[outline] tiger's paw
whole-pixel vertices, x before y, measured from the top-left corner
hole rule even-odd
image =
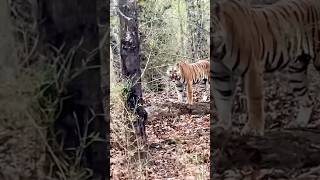
[[[264,134],[264,127],[260,125],[253,125],[249,123],[246,123],[246,124],[243,129],[242,129],[240,134],[243,136],[249,135],[250,136],[263,136]]]

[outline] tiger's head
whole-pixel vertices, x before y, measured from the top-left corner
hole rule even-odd
[[[213,3],[213,10],[211,22],[211,28],[210,32],[212,33],[211,36],[211,48],[212,52],[211,53],[214,61],[222,61],[222,60],[226,53],[226,45],[225,43],[226,35],[225,31],[223,27],[223,20],[224,20],[222,11],[221,10],[221,3],[224,3],[221,1],[215,1],[217,2]]]
[[[211,22],[211,41],[212,59],[214,61],[221,62],[225,58],[227,54],[227,50],[232,49],[236,38],[243,38],[239,37],[238,28],[242,28],[246,26],[244,24],[246,21],[246,19],[241,19],[246,16],[246,12],[247,4],[238,0],[220,0],[213,3]]]
[[[181,78],[181,75],[179,65],[179,63],[177,63],[177,64],[169,66],[169,68],[167,70],[167,76],[171,82],[172,80],[174,83],[177,79],[178,82]]]

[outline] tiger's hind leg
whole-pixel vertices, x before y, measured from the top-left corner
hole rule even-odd
[[[213,91],[213,96],[214,102],[219,120],[216,125],[215,128],[221,128],[225,130],[231,130],[232,127],[232,123],[231,118],[233,101],[235,92],[236,84],[238,78],[233,76],[229,69],[224,65],[222,63],[212,62],[211,63],[211,78],[213,83],[211,91]]]
[[[192,85],[192,81],[188,81],[187,84],[187,92],[188,104],[191,105],[193,104],[193,94]]]
[[[245,125],[241,132],[242,135],[246,135],[263,136],[264,134],[265,119],[264,118],[264,104],[263,83],[263,79],[262,72],[261,72],[257,69],[250,69],[247,73],[244,80],[245,82],[245,90],[247,98],[248,105],[248,117],[249,115],[248,121]]]
[[[298,101],[299,106],[298,107],[298,112],[297,117],[286,126],[286,128],[292,128],[303,127],[307,126],[308,123],[311,117],[313,105],[313,102],[309,93],[308,89],[307,68],[310,60],[310,56],[306,55],[301,55],[298,59],[291,64],[289,66],[289,71],[288,69],[289,77],[289,83],[291,87],[293,93],[295,97]]]

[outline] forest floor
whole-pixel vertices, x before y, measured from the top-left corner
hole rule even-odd
[[[282,167],[273,167],[272,162],[267,162],[265,167],[256,164],[234,167],[228,168],[218,174],[213,174],[214,179],[257,180],[272,179],[320,179],[320,157],[316,154],[320,154],[320,142],[317,137],[320,133],[320,106],[319,97],[314,99],[315,102],[311,120],[308,125],[310,131],[306,130],[299,131],[295,130],[289,131],[289,140],[286,139],[287,135],[283,127],[295,118],[297,103],[289,92],[289,88],[288,80],[284,74],[280,73],[265,74],[265,82],[264,86],[265,98],[266,138],[259,142],[261,139],[251,141],[249,145],[257,143],[263,149],[255,149],[261,153],[268,153],[273,161],[282,163]],[[159,93],[150,92],[144,94],[145,101],[145,105],[149,113],[148,121],[146,125],[146,129],[148,137],[148,151],[149,155],[144,174],[146,179],[209,179],[209,169],[210,165],[209,156],[209,151],[210,117],[209,113],[204,115],[174,113],[175,109],[171,107],[171,103],[177,99],[175,92],[170,90],[168,94],[164,91]],[[240,84],[237,89],[233,111],[233,127],[236,132],[242,128],[247,120],[246,99]],[[126,160],[126,153],[114,146],[111,151],[112,175],[112,179],[140,179],[138,178],[129,178],[126,174],[128,171],[123,168]],[[317,89],[320,84],[319,74],[312,67],[309,74],[311,93],[314,98],[319,91]],[[228,150],[229,155],[236,154],[244,149],[240,141],[239,146],[231,146]],[[280,153],[289,154],[291,164],[285,164],[286,158],[273,153],[279,151]],[[246,137],[240,138],[239,139],[246,143]],[[213,115],[213,124],[218,120]],[[196,93],[194,97],[197,99],[201,96]],[[268,135],[276,135],[275,136],[268,139]],[[311,135],[306,137],[300,136]],[[306,139],[301,142],[302,138]],[[248,156],[244,154],[241,156]]]
[[[280,139],[286,136],[282,136],[273,142],[280,142],[276,146],[260,145],[263,148],[257,150],[264,153],[268,151],[273,155],[276,161],[283,164],[283,168],[275,168],[267,167],[263,168],[255,165],[247,165],[240,168],[239,167],[229,168],[222,173],[213,175],[214,179],[247,180],[252,179],[256,180],[273,179],[308,179],[312,180],[315,179],[320,180],[320,164],[314,163],[319,161],[319,159],[310,158],[307,162],[302,161],[304,157],[308,157],[308,154],[295,154],[293,159],[297,164],[285,164],[286,158],[282,158],[276,154],[272,154],[275,149],[279,149],[285,153],[291,153],[287,143],[283,142],[288,142],[291,147],[290,140]],[[281,73],[274,74],[264,74],[265,80],[265,102],[266,132],[275,132],[281,135],[285,125],[289,123],[293,119],[296,112],[295,106],[297,106],[297,103],[289,92],[289,88],[288,79]],[[243,104],[245,97],[239,85],[238,86],[235,105],[233,111],[233,127],[239,132],[247,120],[246,109]],[[308,125],[308,128],[319,130],[320,128],[320,103],[319,98],[316,98],[311,120]],[[316,96],[315,91],[316,85],[320,85],[319,74],[312,67],[309,72],[311,93],[314,98]],[[301,143],[300,146],[304,145],[307,147],[301,147],[302,151],[299,153],[310,153],[303,150],[312,147],[312,152],[320,153],[320,144],[306,143]],[[299,138],[304,138],[306,137],[300,137],[298,131],[293,130],[290,132],[292,139],[292,146],[298,143],[297,147],[299,147]],[[315,133],[306,139],[312,142],[319,142],[317,136],[320,131],[315,131]],[[233,150],[229,149],[227,153],[239,152],[241,148],[237,146]],[[251,142],[247,144],[253,144],[256,142]],[[270,147],[273,149],[268,149],[265,147]],[[215,123],[217,119],[213,118]],[[315,141],[311,140],[315,137]],[[269,139],[267,140],[272,140],[273,137]],[[298,164],[303,162],[303,164]]]
[[[149,115],[146,125],[146,129],[148,138],[148,162],[145,166],[144,178],[149,179],[193,180],[197,179],[200,180],[209,179],[209,153],[210,149],[209,145],[210,121],[210,115],[208,114],[197,115],[185,114],[178,114],[174,108],[170,108],[170,104],[178,99],[175,91],[163,91],[156,93],[151,92],[144,94],[145,105]],[[128,170],[123,170],[125,169],[123,165],[127,158],[123,150],[111,147],[112,179],[140,179],[136,178],[128,177]],[[194,93],[195,101],[196,102],[202,97],[198,93]]]

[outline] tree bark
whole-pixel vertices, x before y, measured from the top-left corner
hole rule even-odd
[[[202,5],[202,0],[195,0],[197,1],[191,0],[186,0],[187,6],[187,14],[188,30],[190,36],[192,36],[188,39],[189,51],[191,51],[190,55],[192,59],[202,59],[208,57],[207,50],[207,43],[205,34],[204,29],[203,10]]]
[[[183,18],[181,12],[181,6],[182,0],[180,0],[176,3],[178,3],[178,13],[179,17],[180,33],[180,48],[182,55],[186,55],[185,42],[185,38],[184,40],[185,35],[183,25]]]
[[[145,124],[147,119],[147,113],[144,108],[143,105],[141,81],[141,74],[139,54],[139,41],[138,32],[137,5],[137,1],[133,0],[119,0],[119,5],[120,13],[119,11],[120,21],[120,34],[121,44],[120,49],[122,72],[122,77],[127,80],[131,83],[127,97],[127,105],[129,109],[138,115],[136,120],[133,125],[135,130],[136,134],[146,140]]]
[[[196,15],[196,11],[194,3],[194,0],[186,0],[187,20],[188,33],[190,37],[188,39],[188,44],[189,56],[191,56],[193,63],[196,58],[196,51],[195,40],[196,30],[195,25]]]
[[[203,59],[208,57],[208,54],[206,53],[208,49],[207,46],[206,35],[204,31],[204,22],[203,15],[204,13],[202,4],[202,0],[198,0],[196,1],[197,11],[195,23],[196,33],[195,45],[196,55],[197,60],[198,59]]]
[[[68,69],[62,64],[70,64],[70,69],[65,71],[64,74],[67,79],[62,79],[58,82],[62,84],[63,90],[60,97],[70,97],[61,99],[61,113],[57,113],[57,118],[54,124],[54,131],[59,144],[62,145],[64,152],[72,157],[73,161],[77,158],[74,150],[70,150],[71,147],[76,149],[83,148],[83,139],[87,142],[91,140],[88,136],[92,133],[98,134],[102,141],[96,141],[84,148],[84,154],[81,158],[81,166],[91,169],[93,173],[92,179],[106,179],[108,168],[108,156],[106,137],[107,123],[104,117],[102,99],[101,82],[101,64],[99,55],[99,35],[97,23],[97,1],[92,1],[88,0],[84,1],[62,0],[40,0],[41,14],[39,25],[42,50],[48,52],[49,45],[62,50],[61,52],[51,52],[51,55],[60,57],[59,62],[60,65],[59,70],[62,68]],[[72,79],[73,73],[80,73]]]

